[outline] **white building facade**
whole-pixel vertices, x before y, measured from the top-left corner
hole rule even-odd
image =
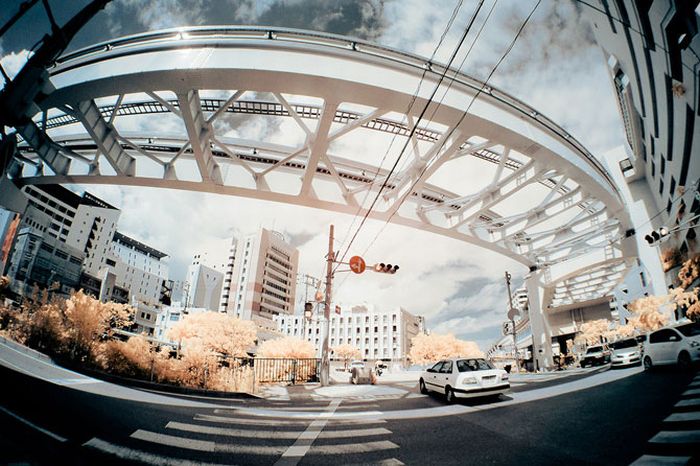
[[[329,343],[331,349],[339,345],[348,344],[357,348],[360,352],[360,358],[367,360],[390,360],[397,363],[406,363],[412,338],[425,331],[424,319],[420,316],[416,316],[401,308],[391,311],[380,311],[362,306],[362,310],[346,311],[331,315]],[[315,345],[318,357],[321,357],[325,319],[314,317],[307,322],[302,315],[280,315],[275,318],[279,332],[287,336],[306,339]]]

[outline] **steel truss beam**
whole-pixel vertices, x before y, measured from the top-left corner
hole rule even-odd
[[[460,120],[464,104],[484,84],[460,73],[430,122],[421,122],[414,132],[402,165],[390,179],[388,167],[334,154],[334,145],[367,130],[406,138],[413,130],[417,116],[405,107],[424,71],[422,59],[368,44],[348,43],[334,36],[310,35],[296,31],[270,31],[251,28],[203,28],[174,32],[150,33],[89,48],[60,59],[50,78],[55,91],[37,104],[35,122],[16,129],[23,139],[22,157],[48,165],[54,174],[26,167],[21,183],[75,182],[116,183],[207,191],[286,202],[353,214],[365,214],[367,205],[360,206],[358,193],[375,193],[383,186],[382,195],[370,217],[428,230],[500,252],[532,268],[547,267],[602,251],[617,261],[624,251],[615,235],[629,224],[613,183],[601,165],[570,135],[529,107],[492,87],[480,93],[478,107],[497,111],[476,111]],[[294,146],[217,134],[216,120],[229,114],[285,118],[303,133],[303,141]],[[453,192],[435,182],[437,172],[452,167],[466,156],[496,164],[495,174],[482,190]],[[116,131],[131,117],[162,115],[183,122],[184,134]],[[516,205],[525,188],[535,185],[546,188],[533,207],[503,214],[505,203]],[[565,283],[570,296],[589,296],[581,291],[609,282],[600,279],[588,285]],[[274,184],[281,175],[296,180],[293,193]],[[116,174],[108,175],[97,167],[104,158]],[[197,168],[197,182],[186,169],[193,161]],[[585,277],[593,263],[579,268],[576,276]],[[341,196],[333,198],[326,186],[336,186]],[[429,69],[428,78],[435,79],[439,64]],[[614,282],[619,271],[603,268]],[[117,99],[98,106],[97,100],[112,96]],[[561,282],[549,280],[545,285],[552,289]],[[156,172],[144,169],[148,164],[160,167]],[[263,92],[275,98],[266,100],[258,97]],[[425,102],[425,95],[418,93],[417,102]],[[84,132],[68,135],[74,128]],[[222,90],[230,93],[219,99]]]

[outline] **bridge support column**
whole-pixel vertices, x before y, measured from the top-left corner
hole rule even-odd
[[[553,366],[553,358],[551,340],[551,331],[546,313],[542,306],[544,293],[544,289],[540,280],[542,276],[542,272],[531,272],[526,278],[525,282],[528,294],[529,306],[529,314],[533,343],[533,361],[536,370],[548,369]]]

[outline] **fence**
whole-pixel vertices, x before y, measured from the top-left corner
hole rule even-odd
[[[255,383],[264,383],[281,382],[294,384],[298,383],[315,382],[319,382],[321,359],[315,358],[292,359],[282,358],[234,358],[233,367],[243,371],[253,369],[255,381]]]

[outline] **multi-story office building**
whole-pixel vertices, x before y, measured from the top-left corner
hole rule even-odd
[[[252,320],[261,327],[275,331],[277,327],[273,320],[275,316],[294,314],[295,297],[299,251],[286,242],[282,234],[262,228],[257,233],[246,236],[239,241],[236,248],[235,261],[229,293],[230,298],[227,312],[243,319]]]
[[[111,254],[107,258],[105,263],[116,277],[115,281],[117,285],[130,291],[131,301],[136,301],[148,304],[156,304],[160,301],[162,285],[168,278],[169,268],[166,254],[142,243],[120,232],[115,232],[111,246]]]
[[[24,187],[24,191],[28,198],[29,205],[49,216],[51,220],[46,231],[47,235],[56,238],[72,247],[83,251],[85,255],[83,266],[83,271],[92,276],[98,276],[101,269],[105,266],[110,254],[112,241],[121,211],[87,192],[80,196],[66,188],[59,185],[38,185]]]
[[[17,233],[7,275],[11,278],[11,288],[15,293],[26,296],[30,294],[35,285],[41,288],[50,289],[55,293],[68,294],[73,290],[77,289],[80,281],[81,267],[84,255],[82,251],[76,249],[53,237],[45,235],[43,230],[38,226],[25,226]]]
[[[650,281],[655,293],[663,292],[674,280],[681,262],[700,251],[696,237],[700,204],[698,185],[700,178],[700,111],[698,79],[700,40],[698,17],[695,10],[698,1],[651,0],[647,1],[622,0],[613,2],[599,0],[581,8],[591,21],[596,39],[603,50],[623,122],[627,145],[625,153],[615,159],[617,170],[622,173],[630,193],[628,203],[646,214],[635,224],[642,263],[642,282]],[[660,248],[655,253],[662,256],[664,267],[644,255],[650,248],[641,238],[664,225],[671,232],[666,242],[654,244]]]
[[[345,344],[352,345],[360,351],[361,358],[369,360],[388,359],[406,364],[412,338],[425,331],[424,319],[420,316],[416,316],[401,308],[393,311],[380,311],[363,307],[357,310],[345,311],[331,316],[329,342],[331,348]],[[308,321],[299,315],[280,315],[275,318],[278,329],[282,334],[305,339],[313,343],[317,350],[317,356],[321,356],[325,318],[314,318]]]

